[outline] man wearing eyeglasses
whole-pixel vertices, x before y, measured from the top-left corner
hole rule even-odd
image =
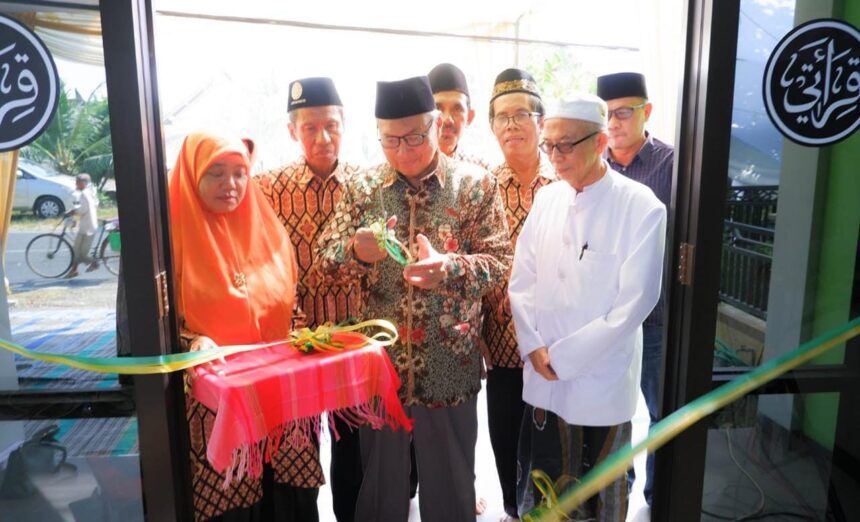
[[[631,421],[638,397],[642,343],[642,323],[660,296],[666,221],[666,208],[648,188],[612,170],[602,156],[609,142],[606,130],[607,104],[592,94],[572,94],[547,112],[542,144],[560,180],[541,189],[518,238],[509,289],[509,294],[520,351],[525,360],[523,398],[526,404],[520,436],[518,462],[521,473],[516,492],[521,516],[542,502],[543,492],[531,481],[531,471],[542,470],[554,484],[571,484],[631,440]],[[612,483],[568,516],[575,520],[617,521],[626,518],[628,487],[625,477]]]
[[[419,507],[422,520],[462,522],[475,520],[474,464],[477,433],[477,394],[480,389],[480,357],[481,298],[507,276],[512,252],[497,182],[485,169],[446,157],[439,149],[440,121],[427,76],[377,84],[376,114],[378,134],[387,162],[358,174],[347,182],[333,220],[320,240],[322,270],[333,283],[347,285],[357,280],[367,282],[366,317],[389,319],[399,326],[399,341],[387,350],[401,380],[400,399],[415,425],[411,434],[401,430],[362,428],[360,436],[364,477],[356,509],[356,520],[406,522],[409,515],[409,440],[413,440],[421,480]],[[407,247],[412,258],[404,267],[381,248],[372,226],[381,233],[392,234]]]
[[[499,183],[513,246],[531,208],[534,197],[538,190],[557,179],[547,157],[539,153],[538,142],[543,122],[544,108],[536,82],[530,74],[520,69],[508,69],[497,75],[490,101],[490,124],[506,160],[492,171]],[[517,447],[524,406],[522,399],[523,377],[523,362],[518,349],[507,291],[504,283],[485,296],[483,303],[484,315],[483,337],[489,353],[487,388],[488,427],[498,473],[507,520],[515,520],[517,516],[516,488],[517,480]]]
[[[644,129],[652,110],[652,105],[648,100],[645,77],[641,74],[630,71],[600,76],[597,81],[597,93],[608,105],[608,119],[609,144],[605,156],[611,168],[632,179],[648,186],[668,209],[670,202],[674,148],[654,137]],[[641,389],[648,409],[652,427],[659,419],[664,317],[664,289],[659,302],[643,324],[643,357]],[[647,458],[644,497],[649,507],[652,502],[654,454],[649,454]],[[629,472],[629,481],[632,485],[634,474],[632,468]]]
[[[301,145],[302,157],[282,167],[262,174],[254,178],[286,229],[297,252],[298,280],[294,327],[308,326],[314,328],[328,321],[336,324],[351,318],[360,318],[360,289],[324,284],[314,269],[317,241],[341,197],[343,182],[357,172],[357,166],[340,159],[340,143],[343,131],[343,106],[333,81],[323,76],[296,80],[290,83],[288,105],[289,135]],[[277,482],[286,484],[275,486],[285,490],[279,497],[291,500],[286,505],[292,514],[275,515],[277,519],[318,520],[317,505],[318,488],[324,483],[318,448],[314,445],[298,450],[285,444],[273,460]],[[334,416],[337,436],[332,436],[331,463],[331,484],[333,509],[338,522],[352,522],[361,481],[361,468],[358,430],[350,428],[341,418]]]

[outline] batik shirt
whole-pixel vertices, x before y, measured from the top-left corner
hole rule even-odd
[[[437,168],[414,188],[388,164],[369,169],[350,179],[344,187],[344,194],[333,219],[320,241],[322,272],[332,278],[333,284],[349,285],[364,279],[368,289],[365,317],[392,320],[398,327],[400,339],[387,350],[402,382],[399,392],[403,404],[436,407],[455,406],[475,396],[480,388],[480,354],[481,298],[507,276],[511,264],[512,250],[497,181],[485,169],[438,154]],[[423,290],[407,283],[403,276],[403,267],[390,257],[373,264],[365,264],[353,257],[352,239],[357,229],[383,220],[396,215],[395,235],[415,255],[417,234],[424,234],[436,250],[446,256],[444,281],[434,290]]]
[[[490,164],[485,160],[479,156],[473,155],[463,151],[455,150],[454,153],[454,158],[462,162],[472,163],[481,167],[489,171],[490,169]]]
[[[334,172],[325,181],[316,176],[302,158],[277,170],[266,172],[254,178],[286,229],[295,248],[298,269],[297,306],[296,314],[311,328],[329,321],[337,324],[349,318],[359,319],[361,298],[358,289],[351,290],[341,286],[324,286],[314,267],[317,254],[317,242],[341,197],[343,181],[358,172],[358,166],[340,161]]]
[[[522,367],[523,363],[517,345],[517,340],[509,301],[507,295],[507,278],[504,283],[494,289],[485,296],[483,302],[484,321],[483,328],[483,338],[488,348],[491,362],[494,367],[514,368]],[[521,184],[514,169],[505,161],[491,172],[497,179],[505,208],[511,244],[515,245],[518,236],[532,205],[533,199],[538,190],[557,179],[552,165],[544,154],[540,154],[540,161],[538,173],[528,185]]]
[[[359,170],[356,166],[340,161],[334,172],[325,181],[314,175],[304,158],[300,159],[277,170],[266,172],[254,178],[287,231],[296,250],[298,277],[296,301],[297,307],[294,316],[312,328],[327,321],[338,323],[351,317],[359,318],[361,297],[357,286],[353,292],[341,286],[324,286],[314,267],[317,253],[316,246],[318,239],[341,197],[343,181]],[[298,449],[284,443],[273,459],[276,481],[299,487],[312,488],[321,486],[325,482],[320,462],[318,447],[313,445]]]

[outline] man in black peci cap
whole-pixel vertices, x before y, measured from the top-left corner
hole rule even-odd
[[[474,163],[489,170],[489,164],[483,159],[462,150],[460,142],[465,130],[474,120],[475,112],[471,105],[471,99],[465,75],[459,68],[449,63],[443,63],[434,67],[428,75],[437,110],[441,113],[442,124],[439,142],[440,150],[449,157],[453,157],[459,160]]]
[[[378,135],[387,161],[348,180],[334,218],[320,240],[322,273],[336,284],[349,285],[360,279],[368,290],[364,317],[390,320],[399,326],[399,341],[387,350],[402,382],[398,395],[414,424],[412,434],[402,430],[362,428],[360,436],[364,477],[356,509],[356,521],[406,522],[409,515],[409,444],[413,439],[421,480],[419,507],[422,520],[460,522],[475,521],[474,463],[477,434],[477,395],[480,389],[480,357],[481,297],[507,276],[511,260],[510,240],[496,181],[481,167],[449,158],[438,149],[440,123],[428,79],[424,76],[377,84],[376,112]],[[382,250],[371,227],[386,229],[405,245],[413,257],[404,267]]]
[[[275,170],[266,172],[254,178],[286,229],[297,252],[298,280],[294,327],[308,326],[314,328],[326,322],[339,323],[348,319],[360,317],[360,294],[358,290],[322,284],[312,268],[316,260],[318,238],[330,219],[342,193],[342,183],[358,170],[357,166],[339,159],[340,143],[344,127],[342,102],[332,80],[324,77],[298,79],[290,83],[288,107],[290,137],[301,145],[303,155],[295,161]],[[339,417],[334,416],[337,436],[332,436],[330,477],[334,511],[338,522],[352,522],[361,481],[361,468],[358,430],[352,429]],[[275,459],[276,479],[290,486],[298,520],[315,520],[317,490],[324,482],[317,446],[298,450],[285,444]]]
[[[596,94],[608,104],[608,123],[609,145],[604,155],[612,169],[634,180],[647,185],[668,209],[670,204],[674,155],[673,147],[655,138],[644,129],[652,110],[652,104],[648,100],[645,78],[642,74],[634,72],[621,72],[598,77]],[[660,418],[660,395],[663,343],[664,303],[665,288],[656,306],[643,324],[643,358],[641,380],[641,387],[649,412],[651,426]],[[654,455],[648,454],[644,492],[646,502],[650,507],[652,499]],[[629,476],[631,484],[634,477],[632,467]],[[666,255],[664,259],[669,260],[672,256]]]
[[[511,68],[503,71],[496,78],[490,102],[490,124],[506,160],[492,170],[500,186],[513,247],[530,211],[535,196],[541,188],[557,179],[550,161],[539,150],[539,137],[543,125],[544,107],[535,79],[525,70]],[[507,278],[504,283],[486,295],[483,301],[484,321],[482,334],[489,353],[487,384],[488,427],[501,487],[506,520],[515,520],[517,516],[517,450],[524,405],[522,398],[523,382],[523,362],[519,352],[507,290]]]

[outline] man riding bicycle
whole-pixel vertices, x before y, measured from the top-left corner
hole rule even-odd
[[[83,173],[76,176],[76,188],[81,195],[74,208],[65,214],[66,217],[77,216],[79,219],[77,235],[75,237],[73,248],[74,257],[72,268],[65,277],[70,278],[78,276],[78,265],[83,262],[88,262],[86,273],[97,269],[99,265],[97,261],[90,256],[90,249],[98,226],[97,213],[98,202],[91,184],[91,178],[89,174]]]

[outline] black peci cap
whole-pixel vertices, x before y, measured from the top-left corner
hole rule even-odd
[[[510,68],[503,71],[496,77],[490,103],[498,97],[505,94],[519,92],[529,93],[541,98],[536,81],[529,73],[523,70],[514,68]]]
[[[600,76],[597,80],[597,95],[601,98],[606,101],[619,98],[630,97],[635,97],[648,98],[644,74],[632,72],[622,72]]]
[[[432,93],[436,93],[446,91],[454,91],[462,93],[469,97],[469,92],[466,79],[464,73],[458,68],[452,64],[448,63],[443,63],[436,66],[429,72],[428,77],[431,87]]]
[[[288,112],[301,108],[325,106],[343,106],[340,98],[333,82],[330,78],[324,77],[313,77],[293,81],[290,85],[290,92],[288,104]]]
[[[430,112],[436,109],[429,81],[425,75],[391,82],[377,82],[377,91],[375,113],[377,119],[397,119]]]

